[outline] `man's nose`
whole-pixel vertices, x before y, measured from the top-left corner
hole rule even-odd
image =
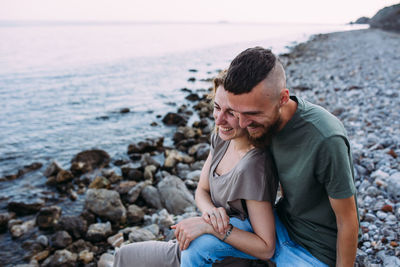
[[[250,125],[251,121],[242,114],[239,114],[238,118],[239,120],[239,126],[242,128],[246,128]]]

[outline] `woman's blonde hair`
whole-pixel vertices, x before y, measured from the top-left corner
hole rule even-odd
[[[209,95],[208,96],[209,99],[211,99],[211,104],[213,105],[214,100],[216,92],[219,86],[223,86],[225,79],[227,75],[227,69],[226,69],[222,71],[213,79],[213,88]],[[217,135],[218,132],[218,127],[219,126],[215,125],[214,130]]]

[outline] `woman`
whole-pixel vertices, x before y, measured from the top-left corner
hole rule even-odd
[[[180,261],[180,266],[209,266],[213,263],[231,256],[248,259],[260,259],[265,260],[273,257],[275,246],[275,236],[274,217],[272,209],[276,194],[277,186],[276,176],[274,172],[271,157],[262,149],[256,148],[250,144],[246,131],[240,128],[237,120],[229,110],[227,100],[227,93],[222,86],[224,77],[224,72],[214,80],[214,116],[217,132],[213,134],[211,144],[211,151],[203,167],[195,197],[197,206],[202,213],[202,217],[195,217],[186,219],[173,226],[178,244],[171,242],[157,242],[135,243],[121,248],[116,254],[114,266],[178,266]]]

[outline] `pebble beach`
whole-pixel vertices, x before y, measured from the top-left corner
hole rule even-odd
[[[0,266],[34,267],[39,266],[112,266],[114,251],[123,244],[148,240],[169,240],[175,237],[169,227],[184,218],[197,215],[193,195],[196,188],[202,166],[209,150],[209,135],[213,129],[212,110],[206,97],[208,88],[195,90],[183,89],[190,104],[177,103],[177,110],[163,115],[162,123],[169,127],[176,127],[173,137],[173,145],[164,145],[164,138],[153,138],[136,143],[128,144],[124,157],[112,158],[103,150],[82,151],[74,157],[69,168],[62,168],[55,162],[50,162],[44,166],[29,166],[19,171],[15,177],[6,177],[1,179],[16,179],[31,171],[41,171],[47,180],[47,186],[53,188],[71,202],[81,201],[84,207],[80,214],[64,216],[58,202],[51,197],[21,202],[8,203],[8,212],[0,213],[0,230],[22,250],[21,260],[17,262],[7,261],[0,262]],[[279,55],[287,72],[287,84],[291,93],[322,106],[339,118],[347,130],[352,148],[355,171],[355,180],[362,235],[359,240],[356,266],[400,266],[400,111],[400,34],[371,29],[315,35],[309,41],[294,46],[289,53]],[[197,119],[189,124],[194,113]],[[196,69],[190,69],[191,75],[195,75]]]

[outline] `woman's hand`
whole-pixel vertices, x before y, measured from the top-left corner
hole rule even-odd
[[[202,214],[202,218],[208,223],[212,225],[215,231],[221,234],[225,234],[225,233],[228,229],[229,221],[229,217],[226,212],[226,211],[223,207],[219,207],[219,208],[214,207],[214,208],[207,210],[205,210]]]
[[[172,229],[175,229],[175,235],[179,244],[180,250],[184,250],[188,248],[191,242],[192,241],[201,235],[211,233],[213,230],[211,225],[204,221],[203,217],[191,217],[181,221],[175,225],[171,226]]]

